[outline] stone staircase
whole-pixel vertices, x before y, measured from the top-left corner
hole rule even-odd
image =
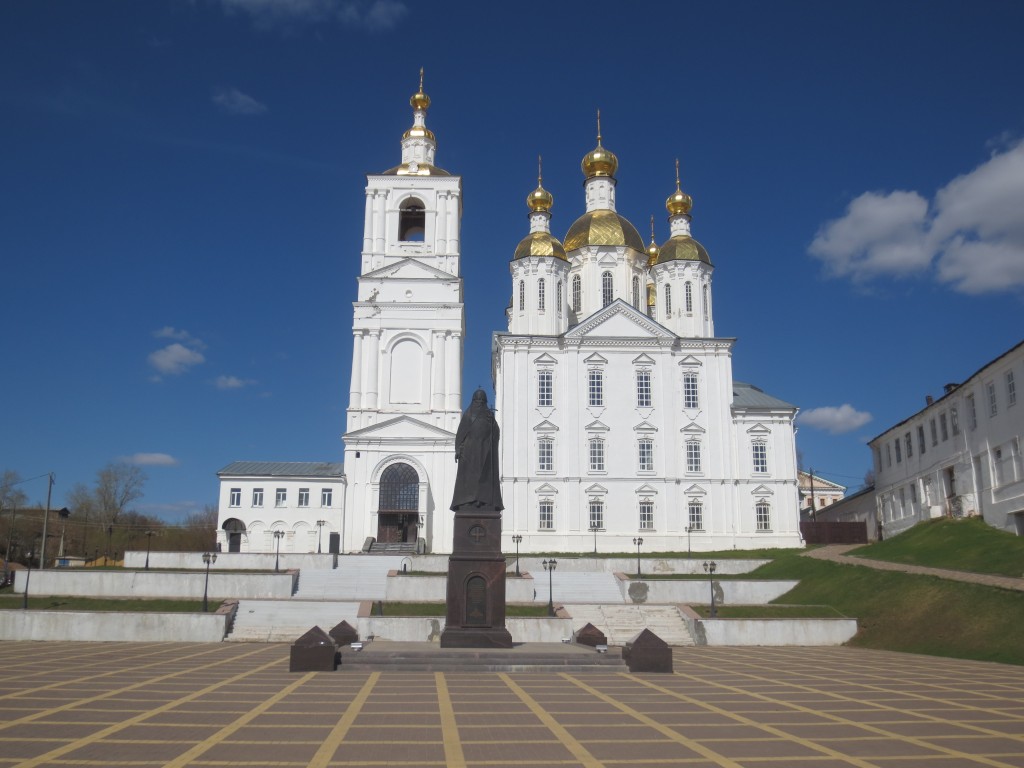
[[[696,645],[686,623],[676,607],[668,605],[615,605],[565,604],[564,608],[571,615],[573,631],[577,631],[588,623],[592,624],[606,635],[609,645],[623,645],[645,628],[649,629],[668,644],[674,646],[691,646]]]
[[[338,568],[329,570],[301,570],[296,591],[292,599],[303,601],[321,601],[384,600],[386,591],[386,578],[389,570],[401,569],[402,556],[388,555],[368,556],[355,555],[338,557]]]
[[[343,619],[353,626],[357,625],[359,602],[334,602],[293,600],[240,600],[232,632],[224,639],[235,642],[292,642],[316,625],[327,632]]]
[[[583,604],[587,603],[608,604],[622,604],[624,599],[614,574],[603,572],[559,572],[556,568],[552,580],[553,599],[556,604]],[[536,590],[535,601],[546,603],[548,599],[548,574],[543,572],[532,574],[535,580]]]

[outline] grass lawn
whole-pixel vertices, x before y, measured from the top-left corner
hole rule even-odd
[[[36,597],[29,595],[29,608],[33,610],[74,611],[93,611],[102,612],[119,611],[142,612],[201,612],[203,603],[199,600],[139,599],[112,599],[77,597],[43,596]],[[23,594],[14,595],[5,590],[0,595],[0,609],[21,609],[23,605]],[[216,610],[219,602],[211,602],[211,610]]]
[[[875,570],[865,567],[838,564],[787,554],[751,573],[754,578],[800,579],[801,584],[778,599],[780,603],[834,607],[840,614],[858,618],[859,632],[849,645],[914,653],[1024,664],[1024,593],[939,579],[934,577]]]
[[[981,518],[943,519],[919,523],[907,531],[887,540],[859,548],[848,553],[855,556],[908,564],[1017,577],[1024,577],[1024,538],[991,527]]]
[[[383,616],[408,617],[446,617],[446,603],[426,602],[383,602]],[[507,604],[506,609],[506,617],[547,617],[547,605],[523,605]]]
[[[735,550],[731,549],[726,551],[706,552],[693,551],[689,555],[686,551],[676,552],[641,553],[641,560],[678,559],[691,559],[701,562],[705,560],[738,559],[772,559],[786,553],[792,553],[804,551],[795,549],[767,549]],[[637,554],[634,549],[632,552],[600,553],[587,552],[583,553],[537,553],[523,554],[520,558],[552,558],[569,560],[587,558],[605,559],[618,558],[629,558],[635,561]],[[514,551],[511,555],[506,551],[505,556],[512,563],[515,558]]]
[[[759,605],[717,606],[718,618],[728,619],[739,618],[768,619],[823,618],[847,618],[831,606],[823,605]],[[706,618],[710,617],[710,605],[691,606],[695,611]]]

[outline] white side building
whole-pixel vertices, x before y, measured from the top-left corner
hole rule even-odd
[[[678,187],[668,200],[670,238],[660,247],[646,247],[634,226],[616,211],[616,156],[602,146],[598,135],[598,146],[582,160],[586,209],[560,242],[550,231],[552,197],[541,185],[528,196],[529,232],[515,250],[511,260],[512,298],[507,312],[508,331],[494,335],[492,365],[501,443],[506,550],[513,535],[521,536],[521,552],[630,552],[641,537],[643,552],[801,546],[794,427],[795,407],[731,377],[734,339],[715,336],[711,287],[713,266],[705,248],[690,235],[691,198]]]
[[[802,519],[808,520],[815,516],[820,520],[820,511],[844,498],[846,487],[830,481],[804,470],[799,470],[798,475],[801,513]]]
[[[991,526],[1024,535],[1024,466],[1021,454],[1021,437],[1024,432],[1024,404],[1019,404],[1018,383],[1024,380],[1024,341],[988,363],[960,384],[946,384],[944,395],[935,401],[929,396],[925,408],[870,440],[875,470],[876,501],[884,537],[896,534],[923,520],[944,516],[982,515]]]

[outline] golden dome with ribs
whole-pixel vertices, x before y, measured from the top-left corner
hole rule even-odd
[[[513,260],[531,257],[552,257],[567,260],[566,252],[561,242],[549,233],[545,232],[533,232],[523,239],[517,246],[514,253]]]
[[[569,229],[564,239],[564,249],[568,252],[587,246],[625,246],[644,254],[646,250],[641,237],[635,227],[626,219],[614,211],[603,209],[589,212],[577,219]]]
[[[661,246],[657,264],[663,264],[673,260],[686,261],[698,261],[711,265],[710,257],[703,245],[688,235],[678,235],[671,238]]]

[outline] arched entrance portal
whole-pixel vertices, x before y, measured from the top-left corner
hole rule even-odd
[[[378,525],[377,540],[383,543],[416,542],[418,533],[419,478],[415,469],[406,463],[396,463],[386,468],[381,476],[379,487]]]
[[[225,521],[222,528],[225,532],[228,543],[228,552],[240,552],[242,538],[246,531],[244,523],[236,518],[232,518]]]

